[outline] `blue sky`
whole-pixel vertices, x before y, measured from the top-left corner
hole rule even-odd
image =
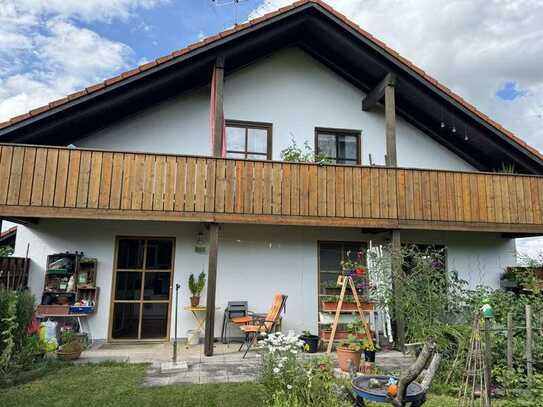
[[[236,11],[238,23],[246,20],[249,13],[262,4],[264,0],[245,0],[238,3],[234,6],[233,0],[216,0],[220,3],[209,0],[178,0],[149,9],[140,9],[136,15],[126,21],[83,23],[82,25],[109,39],[124,43],[134,50],[137,60],[144,59],[154,59],[186,46],[191,43],[198,41],[200,36],[208,36],[219,32],[234,25]]]

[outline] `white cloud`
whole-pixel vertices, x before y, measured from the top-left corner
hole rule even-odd
[[[543,151],[543,71],[540,64],[543,58],[543,1],[536,0],[336,0],[328,3],[448,86],[452,88],[487,114],[539,149]],[[495,95],[505,82],[517,82],[518,88],[526,91],[526,95],[510,101],[499,100]],[[291,3],[289,0],[268,0],[251,14],[252,18]]]
[[[130,18],[136,9],[153,7],[170,0],[0,0],[0,121],[8,119],[104,79],[126,69],[135,62],[132,50],[125,44],[110,40],[89,29],[80,26],[80,22],[123,20]]]

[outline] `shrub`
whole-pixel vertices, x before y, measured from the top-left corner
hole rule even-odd
[[[0,290],[0,371],[5,373],[9,370],[15,368],[23,368],[32,358],[34,354],[34,347],[30,341],[27,331],[27,327],[31,322],[34,310],[34,297],[27,291],[20,292],[6,289]]]

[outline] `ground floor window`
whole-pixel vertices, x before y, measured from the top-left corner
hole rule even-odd
[[[116,243],[116,254],[113,277],[112,309],[111,326],[111,340],[156,340],[167,339],[169,335],[169,318],[171,299],[171,290],[173,274],[174,248],[174,238],[154,238],[120,237]]]

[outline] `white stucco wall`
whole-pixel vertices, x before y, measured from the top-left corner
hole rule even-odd
[[[299,49],[289,48],[265,58],[228,76],[225,81],[224,111],[226,119],[273,123],[273,159],[280,159],[280,152],[290,144],[293,137],[300,146],[307,140],[313,147],[315,127],[327,127],[362,130],[362,164],[369,164],[369,153],[376,164],[384,164],[385,146],[384,111],[366,112],[361,111],[361,102],[365,94]],[[184,154],[209,155],[211,151],[209,135],[209,86],[170,99],[152,108],[134,115],[116,124],[95,133],[74,143],[79,146],[111,149]],[[397,133],[398,165],[408,167],[460,170],[474,170],[471,166],[454,154],[398,117]]]
[[[287,311],[283,326],[285,330],[293,329],[298,332],[307,329],[317,331],[317,244],[318,240],[349,241],[361,241],[376,239],[375,235],[362,235],[358,229],[348,229],[239,225],[223,225],[220,240],[216,302],[221,308],[216,315],[216,336],[220,334],[223,312],[228,300],[248,300],[251,311],[266,312],[275,293],[280,292],[288,294]],[[53,253],[68,251],[83,251],[86,255],[98,258],[98,285],[100,289],[98,312],[90,318],[91,330],[95,339],[106,339],[108,330],[115,236],[123,235],[176,237],[174,284],[181,284],[180,305],[186,305],[188,301],[187,281],[189,274],[207,270],[208,255],[194,252],[197,232],[206,230],[198,223],[181,223],[54,220],[41,220],[39,224],[25,228],[18,234],[15,255],[24,255],[26,242],[30,242],[29,256],[32,260],[30,272],[30,287],[39,302],[42,293],[46,256]],[[495,234],[420,232],[402,232],[402,239],[406,241],[448,245],[448,268],[457,270],[462,278],[467,279],[474,286],[478,284],[497,286],[503,267],[514,264],[514,241],[501,238]],[[188,329],[194,328],[193,318],[184,311],[180,311],[180,332],[183,337]],[[202,299],[205,304],[205,293]]]

